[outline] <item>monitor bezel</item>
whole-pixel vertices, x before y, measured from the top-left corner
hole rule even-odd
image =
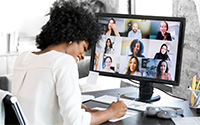
[[[173,17],[159,16],[155,16],[137,15],[122,14],[104,13],[97,13],[95,14],[96,18],[96,19],[98,23],[98,17],[106,17],[121,18],[125,18],[140,19],[153,20],[170,21],[175,21],[180,22],[179,40],[178,43],[177,60],[176,65],[175,76],[175,80],[173,81],[159,79],[151,78],[136,76],[130,76],[124,74],[108,73],[110,72],[97,71],[93,69],[94,67],[94,63],[95,53],[96,43],[95,45],[91,50],[90,70],[90,71],[97,72],[101,75],[115,77],[128,79],[132,79],[134,80],[150,82],[157,83],[167,84],[177,86],[180,84],[181,70],[182,63],[183,47],[184,38],[185,30],[185,23],[186,19],[183,17]]]

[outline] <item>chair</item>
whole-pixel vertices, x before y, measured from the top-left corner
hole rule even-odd
[[[10,124],[24,125],[28,124],[26,119],[25,118],[20,106],[18,102],[17,103],[17,98],[13,96],[9,95],[6,95],[3,100],[3,102],[5,110],[5,125],[7,124],[11,125]]]

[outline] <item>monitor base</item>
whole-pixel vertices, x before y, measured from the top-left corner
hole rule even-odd
[[[126,98],[131,99],[137,101],[146,102],[150,103],[148,102],[152,102],[160,100],[160,96],[154,93],[153,92],[153,87],[152,83],[144,81],[140,81],[139,94],[136,94],[136,92],[123,94],[122,96]]]
[[[150,99],[146,100],[141,100],[140,101],[139,96],[135,95],[135,93],[125,93],[127,94],[123,94],[122,97],[126,97],[125,98],[137,101],[146,102],[148,103],[160,100],[161,97],[159,97],[161,96],[154,93],[151,97]]]

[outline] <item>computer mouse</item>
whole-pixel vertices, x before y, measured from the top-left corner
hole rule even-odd
[[[177,117],[176,110],[171,108],[159,108],[161,109],[157,114],[157,115],[159,118],[168,119],[175,117]]]
[[[147,107],[146,110],[146,115],[149,116],[156,116],[159,111],[160,111],[160,107]]]

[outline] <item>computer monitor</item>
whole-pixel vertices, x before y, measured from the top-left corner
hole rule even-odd
[[[178,86],[180,82],[180,78],[182,58],[183,43],[184,39],[185,23],[185,18],[177,17],[146,16],[136,15],[114,14],[102,13],[96,15],[98,23],[101,24],[102,37],[97,43],[91,52],[91,59],[90,70],[97,72],[101,75],[131,79],[140,81],[140,95],[139,100],[143,101],[147,100],[151,100],[151,98],[153,91],[152,83],[167,84]]]

